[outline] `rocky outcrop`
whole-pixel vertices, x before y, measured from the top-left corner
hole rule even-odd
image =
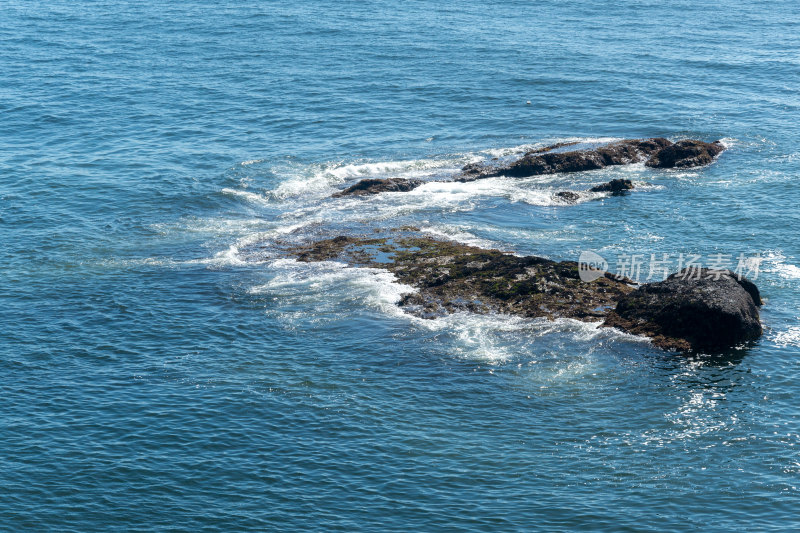
[[[496,312],[529,317],[557,318],[561,317],[600,322],[604,325],[651,338],[654,345],[666,349],[719,351],[759,337],[761,333],[758,310],[761,300],[758,290],[752,282],[735,277],[730,271],[713,271],[706,269],[678,272],[662,282],[635,286],[632,281],[601,272],[593,282],[582,282],[577,263],[569,261],[558,262],[535,256],[521,257],[497,250],[480,248],[423,236],[410,229],[398,229],[394,235],[369,238],[342,236],[286,249],[286,253],[302,261],[338,260],[354,266],[382,268],[394,273],[400,282],[415,287],[417,291],[404,296],[399,303],[406,311],[425,318],[433,318],[457,311],[484,313]]]
[[[740,279],[729,271],[715,271],[702,268],[682,271],[672,275],[663,282],[645,284],[621,298],[615,308],[606,319],[605,325],[619,328],[625,331],[650,337],[655,345],[666,349],[719,351],[758,338],[762,332],[758,309],[761,304],[760,295],[755,285],[744,277]]]
[[[503,170],[503,175],[514,177],[525,177],[546,174],[575,172],[600,169],[609,166],[629,164],[644,161],[651,155],[671,144],[667,139],[659,138],[641,140],[627,140],[609,144],[592,150],[586,150],[548,153],[539,155],[527,155],[511,164]]]
[[[608,166],[621,165],[645,161],[660,150],[673,144],[663,137],[642,140],[626,140],[608,144],[594,149],[542,153],[528,152],[521,158],[505,166],[495,167],[471,167],[456,178],[457,181],[468,181],[495,176],[526,177],[557,173],[567,173],[601,169]]]
[[[628,283],[608,275],[590,283],[581,282],[577,262],[558,262],[535,256],[521,257],[497,250],[480,248],[401,231],[397,236],[376,238],[359,238],[341,236],[290,249],[289,254],[302,261],[338,260],[351,265],[383,268],[395,274],[400,282],[416,287],[417,292],[405,296],[400,303],[408,312],[426,318],[433,318],[457,311],[469,311],[479,313],[500,312],[528,317],[569,318],[601,320],[619,298],[633,289]]]
[[[625,192],[634,188],[634,187],[630,179],[614,179],[609,182],[590,188],[590,192],[610,192],[614,195],[624,194]]]
[[[352,196],[371,195],[383,192],[406,192],[414,189],[423,184],[422,180],[413,179],[391,178],[380,179],[376,178],[363,179],[357,183],[331,196],[335,197]]]
[[[695,140],[684,140],[674,143],[662,137],[640,140],[625,140],[612,143],[592,149],[554,152],[556,148],[574,143],[566,143],[529,151],[523,157],[504,166],[482,165],[478,163],[467,165],[455,179],[459,181],[470,181],[497,176],[524,177],[558,173],[568,173],[602,169],[606,167],[644,162],[647,166],[659,168],[685,168],[708,164],[725,149],[719,141],[711,143]]]
[[[711,143],[695,140],[684,140],[674,143],[662,137],[640,140],[623,140],[592,149],[565,151],[554,151],[579,143],[575,142],[559,143],[527,151],[521,158],[506,165],[477,163],[471,163],[463,167],[453,181],[466,182],[493,177],[506,176],[519,178],[558,173],[570,173],[601,169],[605,167],[645,162],[646,166],[658,168],[685,168],[708,164],[725,149],[719,141]],[[412,190],[422,184],[422,180],[395,178],[367,178],[333,195],[333,197],[371,195],[383,192],[403,192]],[[593,188],[592,191],[620,194],[633,188],[629,180],[613,180],[607,184],[608,189]]]
[[[682,140],[663,148],[651,156],[645,164],[649,167],[660,168],[686,168],[706,165],[712,162],[714,158],[724,150],[724,146],[718,141],[711,143],[695,140]]]

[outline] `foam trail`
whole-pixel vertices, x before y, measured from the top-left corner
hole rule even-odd
[[[764,271],[777,273],[782,279],[800,279],[800,267],[797,266],[786,261],[786,256],[780,251],[768,251],[762,258],[762,267]],[[755,265],[749,264],[752,268]],[[751,262],[752,264],[752,258],[750,258]]]
[[[250,294],[279,299],[292,312],[278,312],[278,316],[294,324],[313,318],[341,316],[341,310],[350,306],[361,308],[366,307],[388,316],[405,321],[411,326],[439,335],[445,335],[455,355],[481,361],[504,362],[530,352],[533,344],[546,337],[566,336],[575,341],[592,344],[608,340],[648,343],[647,339],[624,333],[612,328],[603,328],[597,323],[588,323],[570,319],[547,320],[539,318],[535,319],[499,314],[454,313],[433,320],[420,318],[406,312],[397,305],[403,295],[417,291],[414,287],[400,283],[394,275],[382,269],[349,267],[343,263],[330,261],[305,264],[288,258],[269,261],[270,270],[277,274],[265,283],[248,289]],[[308,310],[303,312],[295,311],[298,306]]]
[[[776,333],[772,339],[775,343],[781,346],[800,346],[800,326],[791,326],[784,330]]]

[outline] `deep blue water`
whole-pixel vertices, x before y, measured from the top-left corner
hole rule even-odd
[[[692,2],[520,1],[288,2],[29,2],[6,0],[0,18],[0,317],[0,528],[71,531],[146,530],[577,530],[666,531],[797,530],[800,526],[800,323],[800,189],[800,6],[792,0]],[[302,239],[413,224],[431,234],[564,260],[591,249],[610,259],[628,254],[762,255],[757,281],[765,298],[763,339],[729,354],[688,358],[658,351],[640,339],[578,323],[462,315],[426,322],[405,315],[393,304],[404,290],[388,274],[330,264],[302,265],[270,255],[268,244],[282,238]],[[569,176],[425,186],[411,193],[332,201],[328,195],[363,176],[445,177],[468,161],[513,155],[544,142],[647,137],[722,139],[730,148],[711,166],[690,171],[654,171],[637,165]],[[638,190],[622,198],[595,196],[570,207],[552,199],[558,189],[582,190],[615,177],[633,178]]]

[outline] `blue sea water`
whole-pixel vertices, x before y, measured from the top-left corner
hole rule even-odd
[[[800,161],[800,4],[793,1],[511,1],[176,2],[29,2],[5,0],[0,17],[0,509],[2,530],[368,530],[723,531],[800,529],[800,251],[797,177]],[[414,224],[431,235],[563,260],[592,249],[610,260],[635,254],[762,256],[756,281],[765,297],[763,339],[730,354],[686,358],[657,350],[640,338],[575,322],[459,314],[430,322],[406,316],[394,303],[407,290],[386,273],[329,263],[301,264],[269,254],[269,243]],[[410,193],[334,200],[329,195],[362,177],[446,178],[467,162],[517,155],[529,147],[570,139],[587,143],[652,136],[722,139],[729,149],[709,168],[662,172],[636,165],[568,176],[426,185]],[[638,188],[626,197],[590,196],[574,206],[558,202],[554,191],[581,190],[619,176],[634,180]]]

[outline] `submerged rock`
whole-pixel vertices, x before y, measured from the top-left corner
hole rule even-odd
[[[630,179],[614,179],[609,182],[591,188],[590,192],[610,192],[615,195],[623,194],[625,191],[632,190],[634,187]]]
[[[578,201],[580,197],[579,193],[572,191],[560,191],[553,195],[557,198],[570,203],[574,203]]]
[[[371,178],[367,179],[363,179],[357,183],[331,196],[335,197],[369,195],[377,194],[383,192],[406,192],[414,189],[424,183],[422,180],[414,179],[392,178],[378,179],[380,178]]]
[[[534,154],[539,154],[552,151],[561,148],[575,145],[580,143],[577,141],[572,141],[570,142],[562,142],[538,148],[531,149],[525,152],[525,155]]]
[[[760,295],[755,285],[744,277],[740,279],[728,270],[716,271],[703,268],[682,271],[672,275],[662,282],[645,284],[621,298],[614,311],[610,313],[605,322],[605,326],[613,326],[632,333],[651,337],[653,344],[665,349],[689,350],[722,350],[758,338],[762,332],[758,309],[761,304]]]
[[[730,271],[699,270],[674,274],[664,281],[635,287],[631,281],[598,271],[597,280],[582,282],[577,262],[568,261],[558,262],[535,256],[521,257],[505,252],[438,240],[398,228],[385,237],[374,238],[343,236],[287,248],[284,252],[300,261],[341,261],[350,265],[387,269],[401,281],[417,290],[402,297],[399,303],[406,311],[424,318],[433,318],[457,311],[466,311],[485,314],[496,312],[535,318],[569,318],[599,322],[606,326],[649,337],[655,346],[666,349],[689,350],[722,350],[759,337],[762,331],[757,307],[762,303],[757,288],[749,280],[736,278]]]
[[[645,164],[650,167],[659,168],[686,168],[704,165],[711,163],[715,157],[724,150],[724,146],[718,141],[711,143],[695,140],[682,140],[664,148],[655,153]]]

